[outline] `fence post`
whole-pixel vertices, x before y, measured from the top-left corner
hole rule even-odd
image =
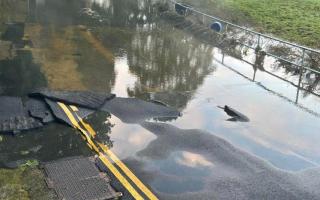
[[[255,50],[257,54],[261,49],[260,45],[261,41],[261,36],[262,35],[258,34],[258,41],[256,49]]]
[[[222,64],[224,64],[224,61],[225,55],[226,54],[222,53]]]
[[[305,57],[305,49],[303,49],[301,60],[299,68],[299,74],[300,72],[299,77],[299,79],[296,98],[296,103],[298,103],[300,90],[301,89],[301,85],[303,73],[304,66],[303,68]]]

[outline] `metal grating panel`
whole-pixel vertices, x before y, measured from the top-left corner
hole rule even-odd
[[[100,200],[113,199],[122,195],[116,192],[109,183],[110,179],[104,174],[99,171],[96,166],[94,162],[89,159],[91,158],[77,157],[73,158],[65,159],[45,164],[44,167],[46,173],[48,177],[47,180],[49,186],[52,187],[61,199],[70,200]]]

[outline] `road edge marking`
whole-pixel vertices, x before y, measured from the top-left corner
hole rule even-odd
[[[144,200],[144,199],[134,188],[128,181],[119,171],[108,159],[103,153],[101,153],[99,149],[94,143],[91,139],[88,134],[89,131],[82,128],[76,120],[72,113],[64,103],[58,102],[58,104],[60,107],[65,113],[75,128],[77,129],[84,134],[88,144],[90,148],[94,150],[98,154],[99,158],[104,164],[113,174],[120,182],[129,192],[136,200]]]

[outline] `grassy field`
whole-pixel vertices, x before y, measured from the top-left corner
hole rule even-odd
[[[55,199],[55,195],[47,188],[44,178],[44,174],[35,166],[31,167],[23,166],[16,169],[0,169],[0,200],[31,200],[29,199],[37,200],[42,200],[44,199],[51,200]]]
[[[274,35],[287,40],[305,45],[316,48],[320,48],[320,0],[185,0],[185,2],[190,3],[197,7],[210,13],[232,21],[238,23],[253,26],[256,30]]]

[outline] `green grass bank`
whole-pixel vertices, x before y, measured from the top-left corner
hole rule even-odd
[[[320,0],[184,0],[185,3],[189,3],[198,8],[209,13],[223,18],[239,24],[254,27],[255,30],[273,35],[289,41],[315,48],[320,48]]]
[[[22,166],[16,169],[0,169],[0,199],[3,200],[44,200],[44,199],[48,200],[52,200],[56,199],[55,194],[47,188],[45,181],[43,172],[35,166]]]

